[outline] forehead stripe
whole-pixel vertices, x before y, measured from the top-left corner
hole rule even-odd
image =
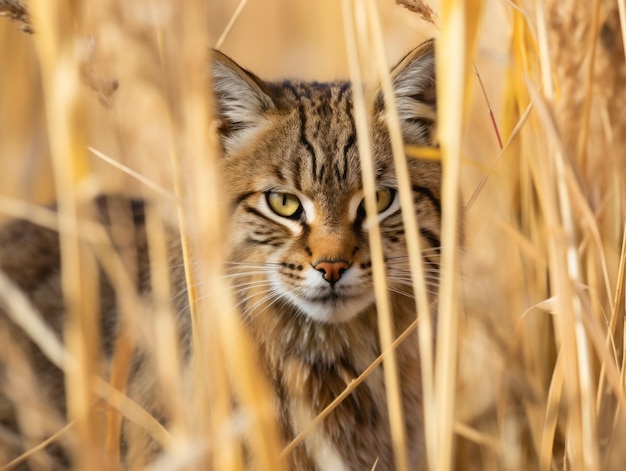
[[[291,83],[285,82],[283,86],[291,91],[298,102],[298,108],[300,124],[300,143],[307,151],[311,157],[311,165],[313,178],[317,179],[317,157],[314,149],[311,143],[306,136],[306,124],[307,122],[305,108],[302,102],[302,92],[310,99],[310,92],[305,88],[299,92]]]
[[[304,106],[301,102],[299,105],[300,129],[300,142],[311,156],[311,161],[312,175],[315,180],[317,177],[317,157],[314,149],[312,145],[308,139],[306,135],[306,115]]]
[[[351,133],[346,143],[343,148],[343,170],[342,177],[344,181],[347,179],[349,167],[349,161],[348,154],[350,150],[355,144],[356,138],[354,133]]]

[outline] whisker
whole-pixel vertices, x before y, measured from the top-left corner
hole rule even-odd
[[[268,309],[275,303],[279,300],[287,297],[285,293],[282,293],[276,290],[271,290],[268,294],[264,296],[247,309],[242,312],[242,317],[246,320],[250,318],[254,315],[258,316],[264,312]],[[273,300],[261,310],[257,312],[257,307],[269,300]]]

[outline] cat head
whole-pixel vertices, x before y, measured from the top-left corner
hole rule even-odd
[[[314,321],[333,323],[349,321],[374,304],[374,294],[367,222],[364,209],[361,173],[353,114],[352,90],[349,82],[324,83],[293,81],[270,83],[245,70],[223,54],[215,52],[212,70],[223,155],[224,186],[232,205],[232,251],[230,262],[236,291],[240,296],[244,313],[251,316],[269,309],[277,315],[297,316],[301,314]],[[399,296],[412,296],[405,239],[383,97],[380,92],[371,105],[371,136],[377,180],[378,214],[390,289]],[[406,144],[435,146],[436,106],[434,43],[429,40],[406,56],[391,72],[402,133]],[[428,275],[435,291],[437,275],[441,209],[439,205],[441,170],[440,163],[409,158],[408,164],[413,190],[414,210],[418,217]]]

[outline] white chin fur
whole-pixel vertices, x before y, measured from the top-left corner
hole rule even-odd
[[[288,296],[290,302],[311,319],[320,322],[333,324],[346,322],[354,318],[373,303],[374,299],[373,295],[363,294],[363,296],[346,298],[339,297],[331,301],[312,301],[294,295],[290,293]]]

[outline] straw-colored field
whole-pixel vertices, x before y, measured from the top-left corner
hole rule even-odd
[[[433,6],[436,26],[389,0],[235,0],[188,1],[156,0],[80,2],[28,0],[30,35],[22,19],[0,18],[0,221],[20,216],[60,228],[64,265],[62,289],[75,308],[69,312],[64,346],[50,338],[0,272],[0,307],[18,317],[34,340],[68,369],[69,427],[52,419],[45,403],[32,408],[37,379],[24,370],[22,386],[32,422],[45,425],[42,441],[58,430],[55,440],[73,439],[77,470],[116,469],[112,463],[92,459],[100,452],[119,453],[119,419],[125,415],[148,429],[171,453],[149,469],[243,469],[238,427],[250,427],[247,445],[265,471],[278,469],[287,444],[279,443],[275,420],[266,414],[267,394],[233,306],[232,296],[224,295],[217,307],[198,298],[193,317],[198,363],[193,394],[183,382],[169,310],[164,308],[142,335],[152,338],[160,386],[175,416],[167,430],[119,393],[125,381],[133,341],[118,338],[112,378],[94,379],[96,352],[92,260],[78,242],[82,233],[76,222],[82,202],[101,192],[127,193],[163,203],[164,212],[151,215],[150,242],[155,259],[164,264],[162,219],[181,225],[184,241],[203,236],[205,249],[185,256],[220,261],[229,235],[216,172],[217,151],[207,79],[208,47],[216,47],[266,80],[288,77],[322,80],[363,76],[369,91],[380,74],[425,38],[436,36],[440,152],[429,152],[444,163],[442,268],[436,345],[420,342],[420,354],[427,360],[423,373],[428,461],[432,470],[623,469],[626,457],[624,338],[626,241],[626,38],[618,18],[626,25],[625,0],[479,0],[401,1],[416,7]],[[5,332],[0,332],[0,356],[18,372],[21,364]],[[229,420],[233,395],[253,413],[246,424]],[[220,271],[209,267],[200,275],[217,290],[229,292]],[[39,206],[57,199],[63,220],[55,221]],[[0,13],[16,12],[21,1],[0,0]],[[3,456],[3,430],[0,423],[0,469],[13,469]],[[117,258],[103,252],[100,262],[115,270]],[[155,289],[167,296],[167,281],[155,276]],[[132,311],[135,293],[118,293]]]

